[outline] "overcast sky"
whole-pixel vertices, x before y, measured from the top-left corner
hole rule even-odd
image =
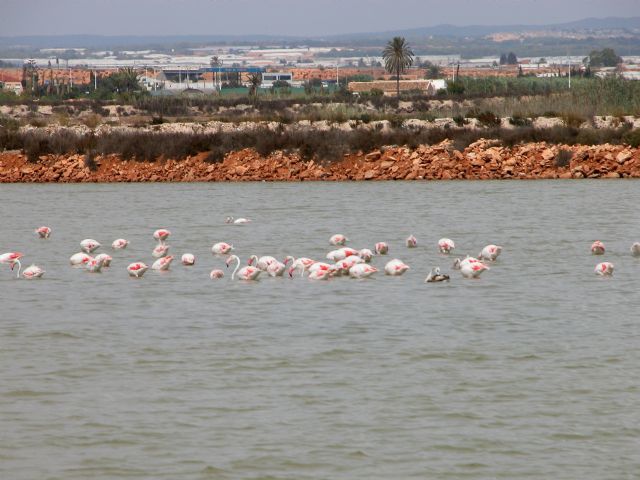
[[[640,0],[0,0],[0,36],[72,34],[133,35],[230,34],[266,34],[319,36],[340,33],[370,32],[429,26],[445,23],[457,25],[536,24],[560,23],[589,17],[626,16],[640,16]]]

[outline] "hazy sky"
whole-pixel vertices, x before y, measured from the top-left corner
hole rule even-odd
[[[0,36],[51,34],[153,35],[208,34],[276,34],[321,36],[338,33],[369,32],[428,26],[444,23],[459,25],[480,24],[532,24],[565,22],[587,17],[628,16],[640,16],[640,0],[0,0]]]

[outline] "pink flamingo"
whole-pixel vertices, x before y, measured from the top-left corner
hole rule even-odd
[[[103,260],[96,257],[89,260],[85,265],[86,268],[88,272],[93,273],[100,273],[104,265]]]
[[[340,234],[336,234],[332,236],[331,236],[329,240],[329,244],[336,246],[344,246],[348,240],[348,238],[344,235]]]
[[[17,264],[18,266],[17,279],[20,275],[21,265],[20,259],[25,255],[19,252],[11,252],[0,255],[0,264],[9,264],[12,272]]]
[[[41,278],[46,272],[41,268],[35,265],[30,266],[24,270],[22,274],[24,278],[29,279]]]
[[[502,251],[503,247],[491,244],[484,247],[480,253],[477,259],[484,260],[495,261]]]
[[[80,244],[82,252],[83,251],[88,254],[90,254],[96,250],[101,246],[101,244],[95,240],[91,239],[84,239]]]
[[[112,244],[112,249],[117,250],[126,249],[129,243],[129,241],[125,239],[116,239]]]
[[[131,277],[140,278],[141,278],[148,269],[148,267],[145,263],[141,262],[134,262],[127,267],[127,271]]]
[[[181,260],[182,265],[187,266],[193,266],[195,263],[195,256],[190,253],[186,253],[182,255]]]
[[[252,266],[255,261],[256,267],[263,271],[267,271],[268,266],[272,263],[277,262],[275,258],[271,256],[263,256],[259,258],[256,255],[252,255],[248,261],[248,265]]]
[[[154,232],[153,237],[160,243],[158,244],[163,244],[168,238],[171,234],[170,230],[164,229],[159,229]]]
[[[451,253],[451,251],[455,249],[455,244],[452,239],[445,238],[443,238],[439,240],[438,245],[440,253],[447,254]]]
[[[366,263],[368,263],[372,260],[373,256],[373,252],[369,249],[366,249],[366,248],[359,251],[358,254]]]
[[[404,274],[410,267],[398,259],[393,259],[386,264],[384,269],[386,275],[396,276],[400,276]]]
[[[174,258],[174,257],[170,255],[157,259],[151,266],[152,270],[161,271],[168,271],[172,262]]]
[[[595,241],[591,246],[591,253],[594,255],[603,255],[605,252],[605,245],[600,241]]]
[[[330,252],[326,255],[326,259],[331,260],[329,261],[337,262],[346,258],[350,256],[358,255],[358,251],[348,247],[344,247]]]
[[[381,255],[387,254],[389,249],[388,243],[384,242],[379,242],[375,244],[375,250],[376,254]]]
[[[111,266],[112,258],[110,255],[103,253],[96,256],[95,259],[102,262],[104,268],[105,267],[109,267]]]
[[[235,218],[231,216],[227,216],[225,220],[225,223],[229,224],[240,225],[251,223],[251,220],[247,218],[241,218],[233,219]]]
[[[601,276],[613,276],[614,266],[612,263],[608,262],[603,262],[598,264],[595,268],[595,273]]]
[[[80,252],[71,256],[69,261],[72,266],[81,266],[86,265],[89,261],[93,259],[94,258],[84,252]]]
[[[464,278],[477,278],[486,270],[491,269],[486,265],[480,262],[462,262],[460,270]]]
[[[233,250],[233,245],[224,242],[220,242],[215,244],[212,246],[212,253],[215,255],[225,255],[229,253]]]
[[[39,235],[40,238],[44,239],[48,239],[50,236],[52,232],[51,228],[46,226],[42,226],[35,230],[35,232]]]
[[[224,277],[224,273],[223,271],[218,269],[213,269],[210,274],[210,278],[211,280],[220,279]]]
[[[259,269],[251,266],[240,268],[240,258],[236,255],[232,255],[226,260],[227,269],[233,261],[237,262],[236,268],[232,274],[231,280],[234,280],[237,273],[238,278],[242,280],[248,281],[252,281],[257,280],[258,276],[263,272]]]
[[[365,263],[357,264],[350,268],[349,273],[351,277],[360,279],[369,277],[375,273],[378,272],[377,268]]]
[[[282,277],[286,269],[286,265],[276,260],[276,261],[269,264],[266,271],[272,277]]]
[[[409,248],[416,248],[417,246],[417,240],[415,236],[411,235],[406,239],[406,246]]]
[[[167,245],[163,243],[157,245],[154,249],[152,253],[152,256],[157,259],[157,258],[161,258],[167,255],[170,247]]]

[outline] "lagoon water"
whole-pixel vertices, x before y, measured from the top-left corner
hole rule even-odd
[[[640,240],[637,181],[594,181],[241,184],[1,185],[0,251],[24,251],[26,263],[36,263],[48,271],[41,281],[15,280],[6,266],[0,266],[0,479],[349,479],[638,478],[640,463],[640,260],[629,256],[630,243]],[[373,259],[378,268],[395,256],[412,265],[403,278],[377,277],[363,281],[340,278],[325,282],[265,278],[254,284],[208,280],[209,270],[225,266],[209,252],[215,241],[233,242],[239,255],[307,256],[322,260],[333,233],[346,233],[352,246],[372,248],[376,240],[390,243],[390,256]],[[503,244],[503,255],[479,281],[463,280],[436,248],[438,238],[454,238],[458,254],[477,254],[486,243]],[[134,259],[152,263],[153,230],[162,227],[170,228],[172,254],[196,253],[196,266],[188,269],[176,262],[166,274],[149,271],[142,280],[129,279],[124,267]],[[73,269],[67,263],[83,238],[95,238],[107,248],[119,236],[131,240],[129,249],[114,253],[113,266],[99,275]],[[452,275],[450,284],[423,284],[424,277],[435,264]],[[613,279],[594,276],[594,264],[605,259],[617,265]],[[253,224],[241,227],[224,225],[225,215],[252,217]],[[598,238],[608,246],[605,257],[591,257],[588,246]],[[38,240],[32,231],[42,224],[54,228],[51,240]],[[403,240],[413,232],[420,248],[407,250]]]

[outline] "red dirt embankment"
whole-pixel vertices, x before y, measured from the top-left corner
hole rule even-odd
[[[640,178],[640,149],[617,145],[579,146],[551,146],[544,143],[535,143],[520,145],[510,148],[495,145],[492,141],[480,140],[462,151],[455,150],[449,141],[433,146],[420,146],[414,150],[403,147],[390,147],[365,154],[348,155],[338,161],[321,163],[316,161],[303,160],[296,154],[275,153],[265,158],[250,149],[230,153],[220,163],[207,163],[205,153],[179,161],[173,160],[159,160],[155,162],[123,161],[113,156],[100,157],[96,159],[97,168],[93,171],[86,166],[82,155],[61,156],[51,155],[41,157],[38,163],[28,163],[25,155],[14,152],[0,153],[0,183],[28,182],[170,182],[213,181],[298,181],[321,180],[332,181],[355,180],[524,179],[580,178]],[[570,160],[565,167],[560,159]]]

